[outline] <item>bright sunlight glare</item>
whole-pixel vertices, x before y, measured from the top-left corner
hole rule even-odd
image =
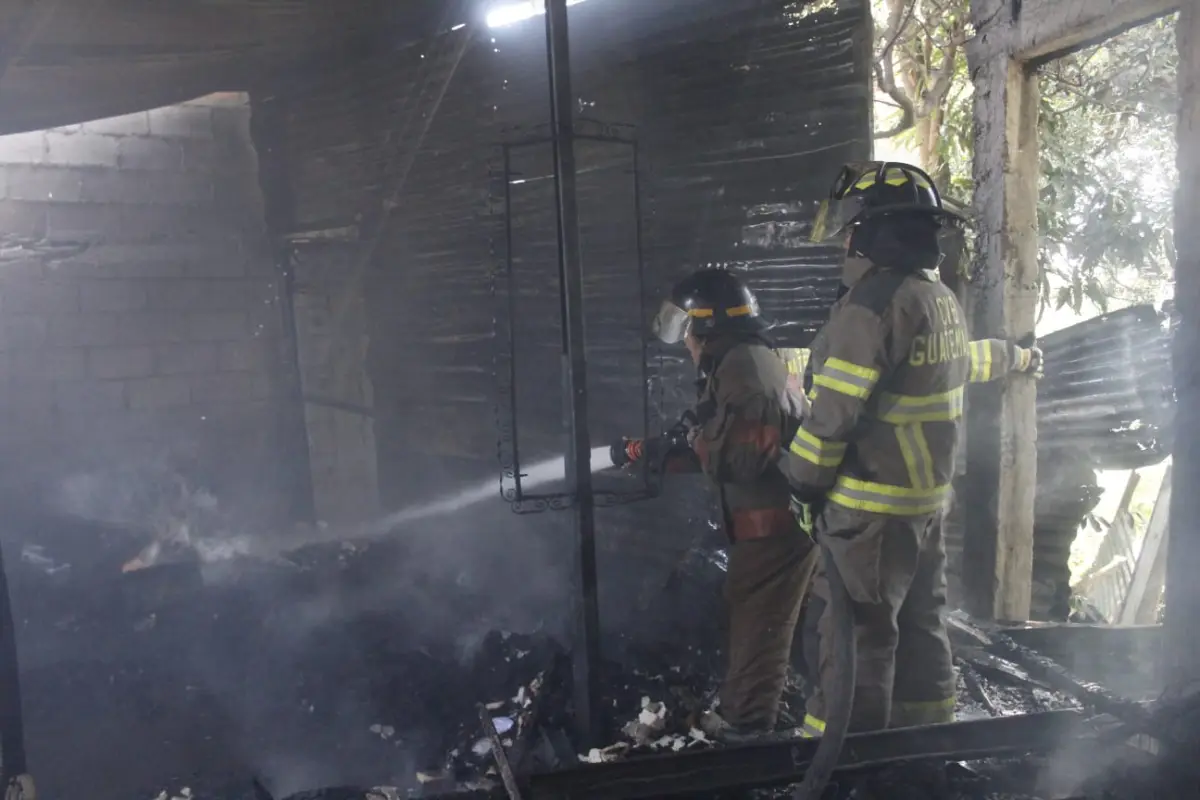
[[[545,0],[526,0],[522,2],[512,3],[494,8],[486,17],[486,23],[489,28],[495,28],[507,26],[545,13]],[[567,0],[566,5],[571,6],[582,2],[585,0]]]

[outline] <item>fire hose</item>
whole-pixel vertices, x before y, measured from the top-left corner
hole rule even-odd
[[[832,662],[827,681],[821,681],[826,707],[825,728],[816,752],[805,773],[804,780],[793,795],[794,800],[816,800],[820,798],[837,765],[847,733],[854,699],[857,661],[854,612],[851,599],[842,576],[828,547],[818,537],[824,571],[829,590],[829,611],[832,623],[829,651]]]

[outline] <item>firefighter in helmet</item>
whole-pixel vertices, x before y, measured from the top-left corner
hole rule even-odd
[[[819,211],[811,234],[814,242],[843,241],[846,247],[842,292],[812,348],[810,406],[781,463],[792,486],[797,516],[829,551],[849,591],[854,612],[858,664],[850,731],[953,721],[955,682],[951,651],[942,617],[946,602],[945,559],[940,513],[948,500],[963,413],[965,384],[1020,373],[1041,375],[1041,351],[1000,340],[970,341],[963,310],[952,291],[939,281],[940,237],[964,221],[946,207],[928,174],[902,163],[870,162],[845,165]],[[823,733],[825,709],[819,685],[828,685],[834,665],[826,646],[832,634],[829,614],[821,613],[818,629],[818,687],[809,699],[803,733],[814,736]],[[826,607],[827,583],[818,567],[812,610]]]
[[[794,631],[818,550],[789,510],[791,489],[778,463],[804,412],[798,384],[790,381],[786,362],[769,341],[756,298],[734,273],[721,269],[701,269],[677,284],[653,321],[653,333],[665,344],[685,344],[697,369],[697,402],[674,430],[653,440],[623,440],[613,445],[613,462],[620,465],[646,459],[664,472],[703,471],[717,487],[730,544],[725,594],[729,610],[728,669],[720,691],[719,713],[708,713],[701,724],[708,733],[728,741],[772,731],[776,726],[781,695],[786,682]]]

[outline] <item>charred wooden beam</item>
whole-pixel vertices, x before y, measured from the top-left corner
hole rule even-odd
[[[1175,204],[1176,270],[1176,304],[1179,314],[1173,363],[1178,409],[1176,418],[1172,492],[1169,514],[1172,529],[1166,571],[1166,665],[1169,685],[1194,686],[1200,676],[1200,636],[1196,636],[1200,609],[1200,585],[1195,578],[1200,567],[1200,537],[1187,529],[1195,526],[1200,504],[1200,449],[1196,448],[1200,435],[1200,9],[1195,2],[1182,4],[1177,30],[1179,54],[1178,82],[1181,99],[1177,131],[1179,186]]]
[[[1149,719],[1148,711],[1142,704],[1117,696],[1098,684],[1082,680],[1051,659],[1015,642],[1009,637],[997,631],[985,631],[957,615],[950,615],[947,620],[952,626],[976,638],[982,646],[1028,670],[1032,676],[1043,681],[1053,689],[1072,696],[1087,706],[1112,715],[1143,730]]]
[[[478,707],[478,714],[483,731],[491,747],[491,754],[496,765],[509,800],[522,800],[521,792],[503,745],[491,716],[486,707],[480,703]]]
[[[816,739],[791,739],[718,750],[706,750],[584,767],[530,777],[529,796],[535,800],[569,797],[573,800],[604,800],[622,798],[655,798],[796,783],[801,780],[819,745]],[[1064,711],[848,735],[837,770],[841,773],[873,769],[906,762],[929,760],[960,760],[1054,751],[1067,739],[1085,734],[1090,727],[1080,712]]]

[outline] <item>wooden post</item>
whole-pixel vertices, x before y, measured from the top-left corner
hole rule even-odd
[[[980,258],[971,288],[970,304],[973,337],[1018,339],[1034,331],[1038,296],[1036,207],[1038,196],[1037,113],[1039,96],[1036,77],[1011,55],[1009,44],[1002,35],[981,39],[968,53],[976,83],[975,204],[978,220]],[[1036,387],[1032,380],[1018,377],[1004,382],[973,387],[970,392],[965,517],[963,580],[968,609],[979,618],[1025,621],[1030,612],[1033,550],[1033,508],[1036,483]]]
[[[1179,181],[1175,208],[1176,276],[1176,306],[1180,317],[1173,348],[1173,369],[1177,402],[1170,511],[1170,557],[1167,564],[1166,592],[1165,673],[1169,685],[1186,686],[1200,680],[1200,574],[1200,535],[1192,531],[1200,514],[1200,6],[1194,2],[1182,4],[1176,35],[1180,55],[1178,81],[1181,102],[1177,132]]]
[[[1122,625],[1147,624],[1155,622],[1155,615],[1160,597],[1168,547],[1167,534],[1169,527],[1169,509],[1171,498],[1172,469],[1167,467],[1147,527],[1142,546],[1117,623]]]

